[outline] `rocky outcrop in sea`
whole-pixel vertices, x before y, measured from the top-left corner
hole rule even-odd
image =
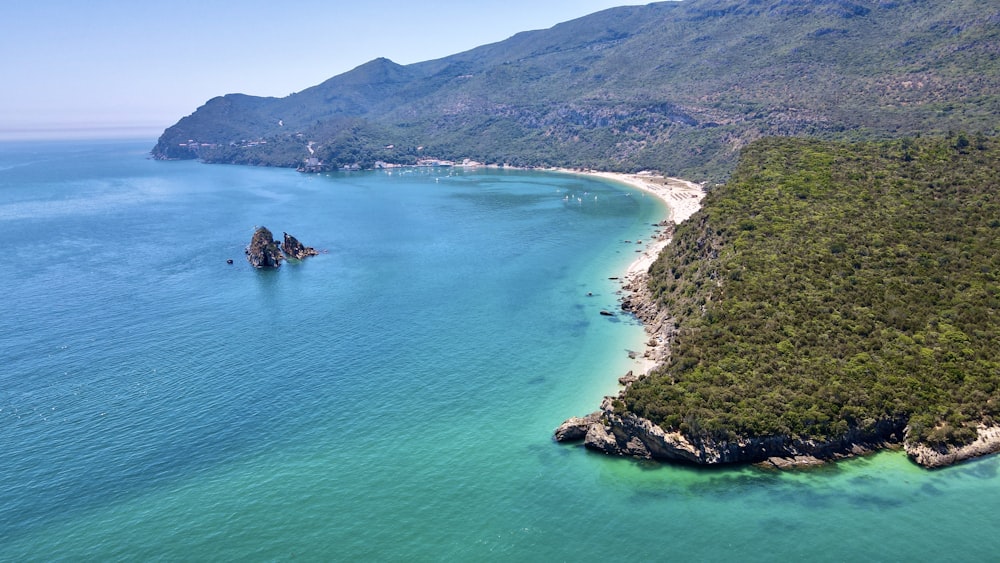
[[[254,268],[263,269],[278,269],[285,258],[300,260],[310,256],[314,256],[320,253],[313,248],[305,246],[293,236],[283,232],[284,240],[282,244],[274,240],[271,231],[264,227],[258,227],[245,251],[248,261]]]
[[[320,254],[314,248],[305,246],[293,236],[287,233],[283,233],[284,240],[282,245],[282,249],[287,258],[300,260],[310,256],[314,256]]]
[[[284,257],[281,251],[279,243],[274,240],[271,231],[264,227],[258,227],[245,251],[248,261],[254,268],[263,269],[270,269],[279,268]]]

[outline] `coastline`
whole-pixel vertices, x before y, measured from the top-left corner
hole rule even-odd
[[[701,438],[691,439],[677,431],[666,431],[650,421],[621,410],[624,390],[666,362],[670,353],[669,344],[677,329],[668,311],[657,304],[648,288],[649,268],[672,239],[676,225],[688,219],[700,209],[704,193],[701,186],[685,180],[651,175],[647,173],[629,174],[558,169],[554,171],[590,176],[621,183],[650,194],[664,202],[669,212],[667,218],[656,224],[662,228],[648,244],[640,256],[630,264],[621,280],[621,310],[632,314],[642,322],[648,339],[645,353],[635,358],[637,368],[617,380],[625,388],[617,394],[605,396],[598,410],[588,415],[568,419],[553,432],[556,442],[582,442],[585,448],[610,455],[703,465],[742,463],[759,463],[763,466],[779,469],[820,465],[828,461],[859,455],[905,443],[906,423],[899,420],[879,421],[871,431],[853,431],[847,436],[828,442],[818,442],[787,436],[744,437],[730,443]],[[955,458],[954,452],[922,452],[926,458]]]
[[[655,232],[638,257],[630,263],[620,280],[623,310],[633,314],[643,323],[647,339],[638,347],[646,349],[641,354],[636,353],[634,359],[634,369],[619,379],[619,383],[626,385],[637,379],[646,375],[665,361],[669,355],[668,340],[669,336],[667,322],[669,316],[666,311],[659,310],[648,294],[647,285],[649,268],[672,239],[675,226],[688,219],[701,208],[701,202],[705,194],[702,185],[682,179],[645,173],[632,174],[559,168],[551,171],[603,179],[629,186],[659,199],[666,206],[668,213],[657,225],[663,229]]]
[[[598,410],[584,417],[571,417],[553,432],[556,442],[584,442],[585,447],[605,454],[704,465],[739,463],[756,463],[762,467],[783,469],[812,466],[887,449],[903,449],[911,461],[924,468],[935,469],[1000,452],[1000,424],[979,423],[975,440],[962,446],[949,445],[936,447],[910,442],[908,421],[900,419],[879,421],[869,430],[854,429],[843,437],[827,441],[802,440],[791,436],[745,437],[731,443],[700,439],[692,440],[676,431],[667,432],[650,421],[620,410],[621,393],[605,397]],[[662,228],[621,276],[622,310],[634,314],[643,324],[648,338],[645,353],[634,358],[637,367],[617,381],[626,388],[664,363],[669,357],[669,341],[675,330],[670,313],[656,305],[648,290],[649,268],[672,239],[674,226],[688,219],[700,209],[704,192],[698,184],[680,179],[645,174],[628,174],[559,169],[554,171],[600,178],[625,184],[659,198],[668,208],[668,217],[657,225]]]

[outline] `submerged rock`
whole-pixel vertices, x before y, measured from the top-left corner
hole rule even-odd
[[[282,248],[287,258],[300,260],[310,256],[314,256],[320,254],[314,248],[305,246],[293,236],[283,232],[284,240]]]
[[[274,241],[272,233],[265,227],[259,227],[255,232],[250,243],[246,249],[246,254],[248,262],[255,268],[262,269],[272,269],[280,267],[283,256],[278,243]]]

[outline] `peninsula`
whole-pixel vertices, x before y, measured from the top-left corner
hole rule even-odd
[[[704,464],[766,462],[780,466],[810,464],[901,444],[918,464],[933,468],[1000,450],[1000,280],[1000,184],[1000,142],[980,136],[955,135],[945,139],[853,144],[784,139],[761,140],[747,149],[731,182],[708,195],[702,210],[677,228],[674,238],[645,274],[631,279],[623,307],[645,321],[652,342],[663,342],[669,353],[656,356],[665,360],[614,397],[607,397],[596,414],[570,420],[556,431],[558,441],[584,440],[587,447],[612,454]]]

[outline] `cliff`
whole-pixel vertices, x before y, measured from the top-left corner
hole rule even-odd
[[[621,404],[617,397],[605,397],[600,410],[586,417],[570,419],[555,432],[557,441],[569,442],[582,440],[587,448],[607,454],[665,461],[708,465],[764,462],[780,467],[814,464],[860,454],[902,443],[905,430],[905,420],[883,421],[866,430],[854,429],[842,436],[828,440],[806,439],[786,435],[748,436],[725,440],[719,440],[708,437],[693,438],[676,431],[666,431],[657,425],[632,413],[617,411],[616,404]]]
[[[676,431],[666,431],[650,421],[629,413],[616,413],[615,404],[621,399],[609,396],[604,399],[599,410],[585,417],[574,417],[563,423],[553,434],[558,442],[582,442],[589,449],[610,455],[705,465],[751,463],[763,463],[782,468],[812,465],[903,445],[906,453],[912,461],[926,468],[940,468],[971,459],[1000,452],[1000,426],[979,424],[975,441],[962,445],[916,443],[908,439],[909,430],[904,419],[881,421],[868,430],[855,429],[833,440],[803,439],[786,435],[745,437],[734,440],[718,441],[710,438],[692,439]]]

